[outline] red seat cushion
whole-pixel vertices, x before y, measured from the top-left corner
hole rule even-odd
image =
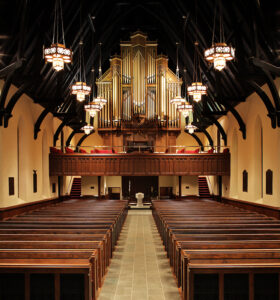
[[[212,147],[209,151],[208,149],[208,153],[214,153],[214,149]]]
[[[74,153],[74,150],[68,147],[65,147],[66,154],[67,153]]]
[[[50,147],[50,152],[53,154],[59,154],[63,153],[62,150],[58,149],[54,147]]]
[[[180,150],[179,149],[177,153],[185,153],[185,149],[184,148]]]
[[[196,150],[188,150],[184,153],[191,154],[197,153],[194,151]]]
[[[225,148],[223,151],[223,153],[229,153],[229,148]]]
[[[199,152],[199,148],[195,149],[197,150],[189,150],[185,151],[185,153],[190,154],[200,153]]]
[[[80,148],[79,152],[82,153],[87,153],[87,151],[81,148]]]
[[[111,150],[104,150],[94,149],[96,150],[91,150],[91,153],[95,153],[106,154],[113,153],[113,151]]]
[[[169,151],[168,147],[165,151],[165,153],[168,153]]]
[[[107,154],[111,154],[114,152],[111,150],[100,150],[99,149],[100,153]]]

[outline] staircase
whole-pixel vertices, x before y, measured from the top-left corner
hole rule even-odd
[[[199,193],[199,197],[202,198],[211,198],[210,191],[209,193],[209,189],[206,177],[199,176],[198,179]]]
[[[71,189],[70,196],[72,198],[79,198],[81,195],[81,178],[74,178],[73,181]]]

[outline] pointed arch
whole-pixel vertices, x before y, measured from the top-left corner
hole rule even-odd
[[[254,196],[255,200],[264,198],[263,197],[263,128],[261,119],[258,115],[255,121],[254,140],[254,144],[253,142],[254,148],[254,191],[255,195]]]
[[[41,176],[42,180],[42,196],[45,198],[49,197],[49,190],[50,185],[49,174],[49,166],[48,161],[49,151],[48,138],[46,130],[44,128],[42,136],[42,172]]]
[[[230,185],[230,189],[231,197],[237,198],[238,196],[238,176],[239,172],[238,165],[238,134],[236,129],[235,127],[232,134],[231,145],[231,174],[230,181],[231,181]]]

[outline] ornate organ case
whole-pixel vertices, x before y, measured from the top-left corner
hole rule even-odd
[[[166,56],[157,54],[157,42],[147,40],[147,35],[141,32],[136,32],[130,36],[130,41],[122,41],[120,44],[120,56],[116,55],[110,58],[110,68],[96,81],[97,87],[98,95],[106,98],[108,101],[98,116],[98,129],[99,133],[107,133],[116,131],[124,133],[136,131],[150,132],[180,132],[180,115],[177,111],[175,106],[170,104],[170,99],[181,94],[181,90],[182,80],[177,78],[175,74],[168,68],[168,59]]]

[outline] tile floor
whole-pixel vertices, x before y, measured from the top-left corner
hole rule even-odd
[[[99,296],[98,300],[174,300],[180,300],[180,296],[173,276],[171,270],[162,242],[157,230],[150,210],[129,210],[128,216],[123,228],[107,274]]]

